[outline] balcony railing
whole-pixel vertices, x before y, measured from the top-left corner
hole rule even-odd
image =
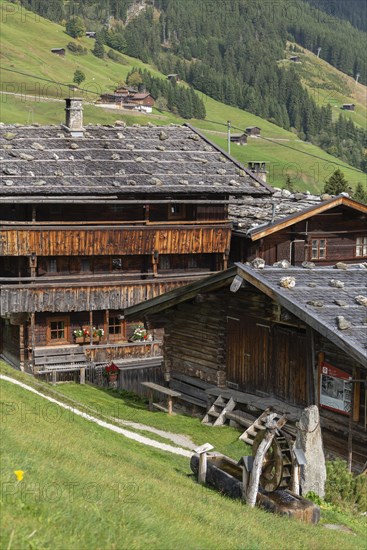
[[[3,224],[0,233],[0,256],[29,256],[33,254],[37,256],[82,256],[154,254],[154,252],[161,254],[216,253],[224,253],[229,247],[231,231],[231,223],[218,221],[211,222],[161,222],[154,223],[142,222],[137,226],[133,224],[108,224],[98,225],[50,223]]]

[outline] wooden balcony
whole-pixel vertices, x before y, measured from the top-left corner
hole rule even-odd
[[[133,304],[141,302],[157,296],[183,285],[184,285],[210,274],[206,272],[197,272],[193,273],[183,273],[170,276],[159,276],[144,280],[124,276],[108,275],[82,278],[76,277],[30,278],[26,280],[19,278],[16,284],[0,284],[0,316],[8,316],[12,314],[44,312],[60,312],[110,310],[121,310]],[[1,279],[2,283],[7,279]],[[17,281],[13,278],[13,283]]]
[[[30,222],[22,224],[9,222],[2,223],[2,228],[0,232],[0,256],[29,256],[33,253],[37,256],[83,256],[152,254],[156,251],[161,254],[225,253],[229,248],[231,232],[231,223],[224,221],[212,222],[164,222],[160,223],[140,222],[136,224],[110,224],[99,225],[87,224],[53,224],[44,222],[34,223]]]

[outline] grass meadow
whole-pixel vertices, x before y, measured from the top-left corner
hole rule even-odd
[[[361,519],[330,510],[324,512],[322,522],[344,522],[353,530],[353,534],[327,530],[321,525],[309,526],[256,509],[249,509],[239,501],[234,501],[196,483],[190,472],[189,459],[145,446],[98,426],[1,379],[0,384],[2,405],[1,548],[9,550],[35,549],[72,550],[140,549],[148,546],[155,550],[180,550],[216,548],[259,550],[298,549],[363,549],[365,541],[365,525]],[[36,387],[41,391],[67,403],[79,402],[81,407],[92,407],[100,417],[115,414],[117,404],[120,417],[190,436],[197,443],[211,442],[218,449],[238,457],[244,453],[237,446],[238,432],[230,428],[213,429],[201,425],[198,419],[178,415],[170,418],[163,413],[147,412],[145,403],[130,396],[124,397],[86,385],[61,384],[55,389],[11,368],[0,362],[0,372],[11,376]],[[23,479],[18,481],[13,471],[23,471]]]

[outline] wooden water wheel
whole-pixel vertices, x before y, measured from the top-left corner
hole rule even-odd
[[[274,438],[265,456],[263,461],[259,483],[262,489],[268,492],[273,492],[278,489],[286,489],[290,483],[292,475],[292,455],[289,440],[281,434],[274,437]],[[258,448],[265,435],[265,430],[261,430],[256,436],[253,445],[253,451],[252,455],[254,459]]]

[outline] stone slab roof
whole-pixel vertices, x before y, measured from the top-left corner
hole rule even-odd
[[[304,211],[319,206],[333,198],[326,194],[320,196],[307,193],[291,193],[287,190],[275,189],[275,194],[264,196],[260,198],[252,196],[233,197],[229,205],[229,216],[233,223],[235,232],[239,234],[252,234],[259,230],[278,223],[291,216],[299,214]],[[349,195],[344,194],[345,198]]]
[[[268,295],[275,298],[283,306],[359,361],[363,366],[367,367],[367,264],[348,265],[346,269],[337,269],[333,267],[318,267],[313,269],[298,267],[283,268],[267,266],[263,269],[255,269],[250,266],[242,264],[236,264],[242,271],[241,275],[249,282],[254,283],[261,291],[265,288]],[[294,278],[295,285],[291,288],[283,287],[281,283],[286,284],[285,278]]]
[[[245,194],[258,195],[269,194],[274,190],[188,125],[163,127],[149,126],[87,126],[83,137],[72,137],[67,128],[60,126],[40,126],[0,125],[0,196],[37,195],[116,195],[180,193],[193,195],[204,194]]]

